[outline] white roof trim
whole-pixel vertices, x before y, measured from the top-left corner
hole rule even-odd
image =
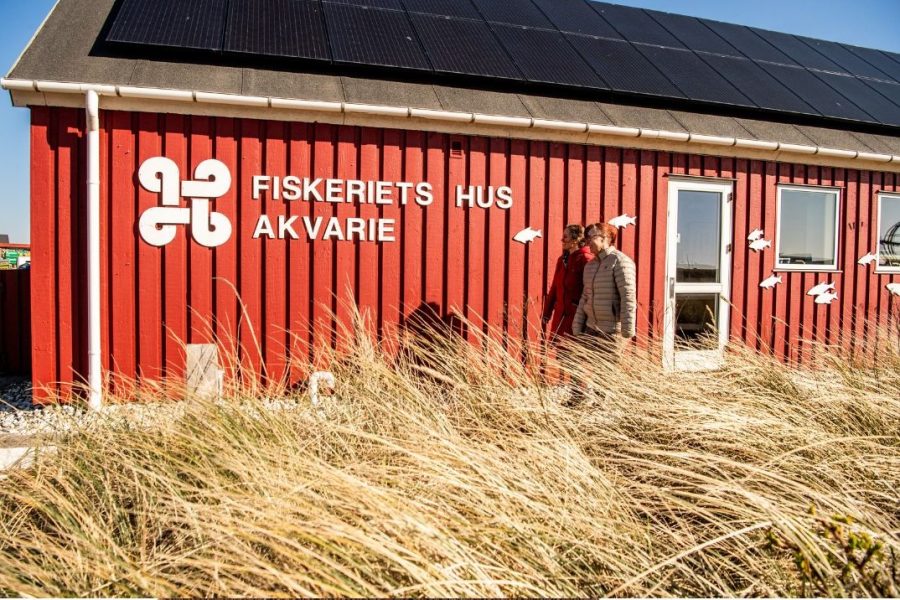
[[[10,79],[2,78],[0,87],[10,91],[82,95],[91,90],[101,96],[225,105],[236,107],[251,107],[313,112],[325,112],[406,118],[415,118],[452,123],[466,123],[478,125],[537,129],[570,133],[574,132],[628,138],[645,138],[708,146],[730,146],[768,152],[779,155],[816,155],[833,158],[878,163],[900,163],[900,156],[794,144],[771,141],[714,136],[702,134],[616,126],[612,125],[497,115],[366,104],[302,100],[156,88]]]

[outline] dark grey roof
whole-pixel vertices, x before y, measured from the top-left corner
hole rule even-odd
[[[856,132],[812,126],[594,101],[482,90],[433,84],[227,66],[182,63],[92,55],[92,49],[115,0],[60,0],[8,76],[12,79],[153,87],[233,94],[422,108],[613,125],[830,147],[858,152],[900,155],[900,136]]]

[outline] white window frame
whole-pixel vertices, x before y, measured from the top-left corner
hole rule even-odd
[[[839,258],[840,238],[840,220],[842,200],[841,195],[841,188],[835,187],[794,185],[778,184],[777,189],[776,213],[775,259],[773,271],[810,272],[838,272],[840,262]],[[836,206],[834,224],[834,262],[830,265],[806,265],[780,264],[781,228],[782,194],[785,190],[791,191],[835,193],[836,199]]]
[[[900,273],[900,266],[894,267],[880,266],[881,245],[880,241],[882,220],[882,210],[883,200],[887,197],[900,203],[900,193],[880,192],[877,195],[877,221],[875,235],[876,253],[876,264],[875,273],[894,274]]]

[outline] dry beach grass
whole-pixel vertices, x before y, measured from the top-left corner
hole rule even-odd
[[[303,398],[278,410],[267,408],[258,389],[231,388],[220,402],[190,398],[176,417],[146,429],[115,422],[74,431],[58,440],[57,450],[0,482],[0,593],[21,596],[387,596],[689,596],[898,595],[900,544],[900,352],[887,342],[876,364],[855,364],[835,352],[819,352],[816,364],[801,371],[741,349],[731,352],[723,372],[676,374],[662,372],[655,357],[635,350],[618,368],[607,367],[595,356],[573,363],[551,359],[546,369],[512,359],[491,335],[475,344],[441,338],[412,340],[398,358],[358,331],[351,352],[333,363],[338,393],[315,409]],[[579,407],[566,407],[558,384],[547,377],[581,369],[586,362],[593,390]]]

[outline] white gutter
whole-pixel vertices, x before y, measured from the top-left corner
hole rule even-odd
[[[85,94],[87,142],[87,212],[88,266],[88,359],[89,409],[98,411],[102,405],[101,315],[100,260],[100,152],[99,97],[97,91],[89,90]]]
[[[509,116],[354,103],[303,100],[142,87],[21,80],[0,78],[0,87],[10,91],[83,94],[91,91],[100,96],[224,105],[236,107],[248,107],[282,109],[304,112],[329,112],[353,115],[425,119],[435,121],[551,131],[570,134],[574,132],[628,138],[642,138],[701,145],[729,146],[779,154],[812,155],[862,161],[900,164],[900,155],[861,152],[817,146],[809,146],[770,141],[714,136],[701,134],[578,122],[550,120],[513,116]]]

